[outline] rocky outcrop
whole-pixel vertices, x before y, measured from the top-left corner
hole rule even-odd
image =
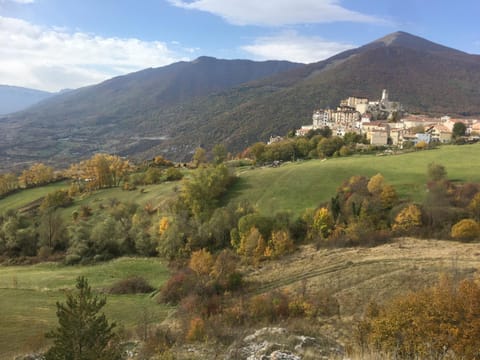
[[[333,356],[340,356],[343,352],[341,346],[330,340],[292,334],[285,328],[271,327],[267,327],[258,330],[254,333],[247,336],[239,342],[233,345],[229,350],[226,359],[231,360],[243,359],[250,360],[286,360],[319,359],[329,359]]]

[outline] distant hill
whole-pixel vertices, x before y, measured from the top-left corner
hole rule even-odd
[[[0,156],[6,163],[15,164],[47,159],[61,163],[87,156],[96,151],[137,153],[160,143],[168,134],[164,117],[178,113],[178,109],[198,98],[203,98],[211,94],[226,90],[244,83],[302,66],[304,65],[283,61],[273,61],[257,62],[246,60],[221,60],[209,57],[201,57],[191,62],[179,62],[161,68],[149,69],[111,79],[100,84],[63,93],[23,112],[0,119],[0,131],[6,135],[0,139]],[[173,123],[181,119],[174,118]]]
[[[3,115],[19,111],[26,109],[26,108],[52,96],[53,94],[48,92],[26,88],[13,86],[4,85],[0,85],[0,115]]]
[[[149,69],[109,80],[101,84],[69,92],[48,100],[21,113],[0,119],[0,132],[7,135],[0,139],[0,158],[11,163],[48,159],[58,162],[85,157],[96,151],[106,151],[141,158],[161,153],[175,160],[189,159],[196,146],[210,147],[223,141],[233,153],[256,141],[267,140],[271,134],[285,134],[288,130],[310,123],[313,110],[319,107],[336,106],[340,99],[353,95],[379,99],[383,88],[388,88],[391,99],[401,101],[410,111],[458,115],[480,115],[480,57],[443,46],[404,32],[396,32],[358,48],[346,51],[320,62],[307,65],[273,61],[262,63],[242,60],[224,60],[202,57],[192,62],[182,62],[156,69]]]

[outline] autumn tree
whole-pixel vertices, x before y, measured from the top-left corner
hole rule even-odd
[[[13,173],[7,173],[3,174],[0,174],[0,197],[16,190],[19,186],[18,180],[17,176]]]
[[[256,264],[262,259],[265,253],[266,247],[266,243],[262,235],[257,228],[253,227],[250,231],[243,236],[240,241],[240,245],[237,251],[246,261]]]
[[[480,192],[477,192],[470,202],[468,206],[468,209],[472,216],[478,221],[480,220]]]
[[[118,186],[130,169],[130,165],[128,161],[122,159],[118,156],[105,154],[95,154],[89,159],[81,162],[77,164],[73,164],[66,173],[69,177],[78,181],[85,181],[89,189],[93,190]]]
[[[480,226],[475,220],[471,219],[463,219],[458,222],[452,226],[451,230],[451,234],[452,238],[463,241],[470,241],[476,239],[480,237]]]
[[[409,233],[419,228],[422,224],[422,214],[421,210],[418,206],[414,204],[410,204],[398,213],[393,224],[392,229],[396,232],[403,234],[405,233]]]
[[[456,284],[451,278],[443,276],[436,286],[397,297],[383,307],[377,307],[375,311],[369,311],[364,320],[360,325],[362,341],[373,350],[390,354],[392,358],[407,359],[440,359],[449,354],[448,358],[463,359],[477,359],[480,355],[478,344],[478,339],[480,335],[480,288],[477,282],[470,280],[464,280]]]
[[[200,147],[196,148],[192,158],[192,163],[194,167],[198,167],[202,164],[206,163],[207,161],[206,157],[206,153],[205,149],[204,149]]]
[[[295,248],[295,245],[290,235],[287,231],[283,230],[273,231],[267,247],[265,251],[265,254],[270,257],[277,257],[293,252]]]
[[[377,174],[371,177],[367,185],[367,188],[370,193],[374,195],[380,195],[385,185],[385,180],[382,174],[378,173]]]
[[[37,186],[45,184],[52,182],[55,178],[54,172],[53,168],[47,166],[42,163],[35,163],[28,169],[23,171],[19,178],[19,182],[23,187],[27,188],[33,186]]]
[[[53,339],[53,346],[49,349],[45,355],[46,360],[112,360],[121,359],[121,355],[118,344],[118,339],[114,331],[115,323],[109,323],[105,315],[100,312],[106,303],[106,298],[95,295],[88,283],[87,279],[83,277],[78,277],[76,283],[76,290],[66,294],[66,303],[57,302],[57,316],[59,325],[56,329],[48,333],[47,337]]]
[[[313,220],[313,230],[323,239],[327,239],[334,227],[333,217],[327,207],[322,207],[316,211]]]
[[[211,273],[214,262],[214,259],[212,255],[209,251],[205,249],[200,249],[202,250],[194,251],[191,255],[188,267],[193,271],[199,276],[207,276]]]

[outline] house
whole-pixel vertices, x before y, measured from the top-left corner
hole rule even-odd
[[[435,142],[443,143],[447,143],[451,141],[452,133],[452,131],[448,129],[445,125],[441,124],[437,124],[432,126],[428,129],[426,131],[431,134],[431,140]]]

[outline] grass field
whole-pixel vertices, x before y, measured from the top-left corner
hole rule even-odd
[[[20,191],[6,197],[0,200],[0,213],[2,213],[9,209],[17,209],[22,207],[46,195],[51,192],[62,189],[68,188],[68,184],[65,182],[59,182],[45,186]]]
[[[119,188],[113,188],[100,190],[95,192],[86,194],[81,197],[76,199],[72,205],[62,211],[66,217],[70,216],[72,212],[76,210],[83,205],[88,205],[93,209],[101,203],[105,203],[112,199],[115,199],[122,202],[136,202],[142,205],[149,203],[155,204],[172,194],[174,187],[178,186],[178,182],[166,182],[161,184],[155,185],[145,186],[140,189],[132,191],[125,191]],[[42,187],[24,190],[0,200],[0,214],[10,209],[18,209],[46,195],[51,192],[62,189],[68,189],[68,183],[62,182]]]
[[[240,172],[240,178],[228,196],[228,201],[246,199],[259,208],[261,212],[268,214],[289,210],[295,215],[300,214],[305,208],[318,206],[322,202],[327,201],[334,195],[338,186],[345,180],[354,175],[363,175],[369,177],[378,173],[382,173],[388,183],[392,184],[401,196],[418,201],[422,200],[426,193],[426,174],[428,164],[433,162],[441,164],[446,167],[448,179],[459,181],[471,181],[480,182],[480,144],[464,146],[443,146],[438,149],[397,155],[383,156],[368,155],[329,159],[325,161],[315,160],[285,164],[277,168],[257,168]]]
[[[168,278],[168,272],[164,263],[158,259],[128,258],[122,258],[107,263],[91,266],[63,266],[58,264],[48,263],[30,266],[18,266],[0,267],[0,359],[10,358],[16,354],[36,350],[46,344],[44,333],[57,325],[55,301],[65,301],[65,290],[73,288],[77,277],[82,275],[87,277],[91,286],[98,291],[102,291],[106,289],[116,281],[135,275],[142,276],[153,286],[157,288]],[[157,323],[163,320],[171,309],[157,303],[150,295],[141,295],[107,295],[107,304],[105,308],[105,312],[108,318],[129,330],[134,330],[136,326],[141,325],[141,320],[146,313],[150,322]]]

